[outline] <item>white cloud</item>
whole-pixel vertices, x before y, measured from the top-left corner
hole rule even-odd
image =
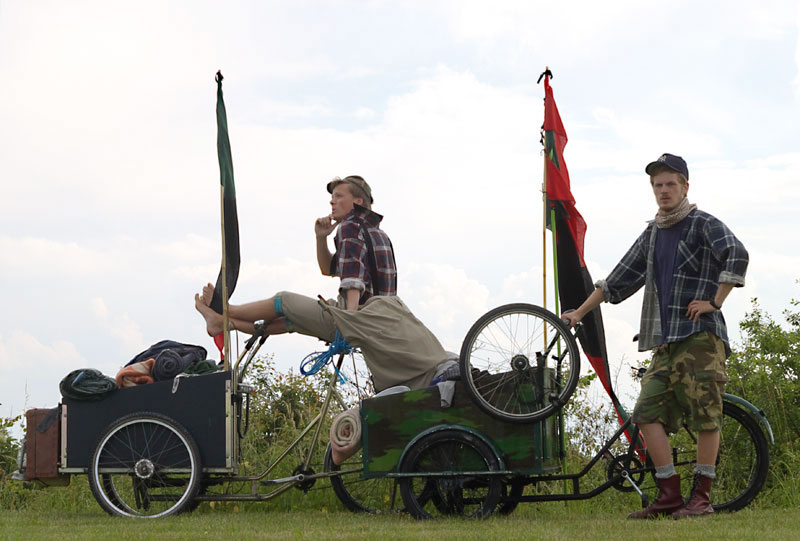
[[[798,101],[800,101],[800,4],[798,4],[796,8],[796,29],[797,33],[795,49],[795,54],[796,74],[792,84],[795,90],[795,95]]]
[[[74,242],[62,242],[41,238],[33,238],[29,237],[17,238],[6,236],[0,236],[0,253],[7,254],[2,267],[0,267],[0,274],[22,275],[26,276],[48,274],[55,271],[73,276],[91,276],[106,273],[112,268],[113,262],[109,261],[105,254]]]
[[[468,277],[465,271],[447,264],[412,264],[401,277],[402,296],[415,314],[430,328],[434,331],[447,349],[460,348],[461,341],[470,325],[489,308],[489,289],[478,281]]]
[[[376,113],[372,108],[361,107],[356,110],[355,115],[358,118],[363,119],[367,119],[375,117]]]
[[[569,53],[589,47],[598,47],[613,39],[615,28],[626,28],[629,33],[635,33],[637,28],[630,23],[648,11],[647,7],[633,0],[601,3],[591,2],[533,2],[522,0],[495,1],[490,4],[483,2],[465,2],[453,0],[443,3],[457,38],[479,41],[485,47],[493,47],[504,39],[535,49],[554,43]],[[580,17],[575,16],[576,11],[581,13]]]
[[[619,172],[635,172],[641,175],[644,165],[657,157],[652,149],[690,149],[695,155],[711,157],[718,156],[720,149],[720,143],[717,136],[709,133],[698,132],[693,126],[683,126],[667,123],[654,117],[623,115],[606,108],[597,108],[592,112],[596,125],[588,128],[594,132],[590,137],[597,146],[588,151],[582,143],[587,136],[586,130],[581,130],[578,135],[578,141],[573,141],[568,147],[573,163],[583,167],[604,168]],[[597,135],[607,135],[598,141]]]
[[[0,404],[1,402],[0,417],[11,417],[24,413],[25,409],[31,407],[54,407],[59,401],[58,383],[68,373],[74,369],[89,365],[73,343],[65,340],[54,340],[45,344],[37,337],[38,331],[29,331],[17,329],[0,336]]]
[[[63,340],[57,340],[48,345],[41,343],[32,333],[21,330],[13,330],[7,336],[0,335],[0,372],[10,372],[21,369],[33,375],[43,373],[55,367],[60,368],[67,368],[83,360],[73,343]]]
[[[96,297],[91,300],[92,309],[98,328],[119,340],[126,351],[136,352],[144,349],[147,345],[145,341],[141,330],[138,325],[127,313],[117,314],[111,314],[105,304],[102,298]]]
[[[313,103],[297,104],[274,100],[261,100],[258,105],[258,113],[265,117],[274,119],[278,121],[289,118],[312,118],[317,119],[327,117],[332,115],[333,111],[330,107],[320,103]]]

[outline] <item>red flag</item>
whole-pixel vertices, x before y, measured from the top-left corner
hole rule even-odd
[[[545,109],[543,129],[546,158],[546,190],[548,202],[560,202],[566,214],[566,221],[578,253],[581,267],[585,268],[584,257],[584,241],[586,229],[586,223],[575,207],[575,200],[571,192],[568,169],[563,157],[563,152],[568,140],[562,121],[555,102],[552,89],[549,83],[549,76],[545,76]],[[556,205],[548,205],[549,208]]]

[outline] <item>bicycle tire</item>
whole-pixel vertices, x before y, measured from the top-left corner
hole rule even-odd
[[[723,402],[723,424],[719,454],[716,465],[716,475],[711,492],[712,505],[716,511],[737,511],[751,503],[761,490],[766,482],[769,466],[769,451],[767,441],[763,431],[754,417],[744,410],[728,402]],[[730,422],[735,421],[738,425]]]
[[[460,367],[462,379],[472,400],[486,413],[502,421],[513,423],[533,423],[553,415],[565,405],[578,385],[580,367],[580,351],[574,337],[565,324],[553,313],[532,304],[516,303],[501,306],[489,311],[475,322],[465,337],[460,353]]]
[[[362,453],[361,449],[341,465],[337,465],[333,461],[330,443],[326,450],[324,460],[324,472],[337,472],[343,469],[358,469],[356,471],[330,477],[331,485],[337,497],[348,510],[355,513],[379,514],[397,512],[403,510],[395,507],[395,503],[402,501],[396,495],[397,481],[383,477],[364,479],[361,475]]]

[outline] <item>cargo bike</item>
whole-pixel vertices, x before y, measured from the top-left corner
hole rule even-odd
[[[588,499],[610,488],[639,493],[644,505],[654,490],[653,471],[636,428],[628,418],[577,473],[565,472],[568,427],[563,410],[579,382],[580,360],[576,337],[554,313],[530,304],[509,304],[488,312],[473,325],[464,340],[459,358],[460,378],[426,388],[365,399],[360,402],[361,449],[341,464],[335,464],[329,444],[322,464],[315,463],[315,449],[322,445],[322,425],[329,412],[348,407],[337,390],[343,359],[358,352],[343,343],[331,344],[328,387],[320,412],[259,475],[241,475],[241,442],[248,429],[251,387],[245,383],[252,360],[267,338],[259,324],[231,369],[121,390],[96,403],[64,399],[47,429],[58,435],[36,449],[36,427],[28,426],[27,459],[30,479],[32,463],[47,455],[46,445],[52,445],[53,481],[75,474],[87,474],[92,493],[103,509],[113,515],[154,518],[190,511],[204,501],[265,501],[295,487],[306,491],[326,477],[344,506],[354,512],[384,513],[406,511],[418,519],[446,516],[485,517],[494,512],[510,513],[522,502]],[[763,487],[769,463],[767,436],[773,437],[764,413],[742,398],[726,395],[713,503],[716,510],[737,510],[747,505]],[[674,463],[683,476],[692,477],[697,435],[685,429],[672,438]],[[289,476],[275,477],[276,467],[299,449],[304,457]],[[586,489],[588,472],[602,471]]]

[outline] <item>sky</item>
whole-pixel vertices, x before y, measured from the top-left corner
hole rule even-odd
[[[594,279],[605,278],[657,210],[643,167],[665,151],[683,156],[690,166],[689,200],[723,220],[749,249],[751,260],[745,287],[732,292],[723,309],[734,345],[740,339],[738,325],[754,299],[779,322],[791,299],[800,297],[800,218],[800,8],[797,1],[742,2],[540,1],[184,1],[0,1],[0,285],[5,298],[0,315],[0,418],[59,403],[58,382],[73,369],[93,367],[113,377],[121,366],[150,345],[166,338],[201,345],[219,358],[192,301],[204,283],[215,281],[220,265],[219,180],[216,145],[214,72],[223,71],[238,204],[242,265],[233,303],[266,298],[281,290],[334,297],[338,280],[321,276],[315,260],[314,219],[330,212],[327,180],[357,173],[367,179],[396,251],[400,296],[450,351],[458,351],[471,324],[489,309],[512,301],[543,305],[541,128],[544,90],[537,77],[549,66],[556,99],[569,139],[565,154],[577,207],[587,221],[586,263]],[[625,387],[630,367],[646,357],[630,340],[637,330],[642,293],[619,305],[603,305],[611,370]],[[292,335],[273,337],[263,346],[281,370],[296,370],[305,354],[323,348],[317,339]],[[553,311],[553,289],[549,286],[546,305]]]

